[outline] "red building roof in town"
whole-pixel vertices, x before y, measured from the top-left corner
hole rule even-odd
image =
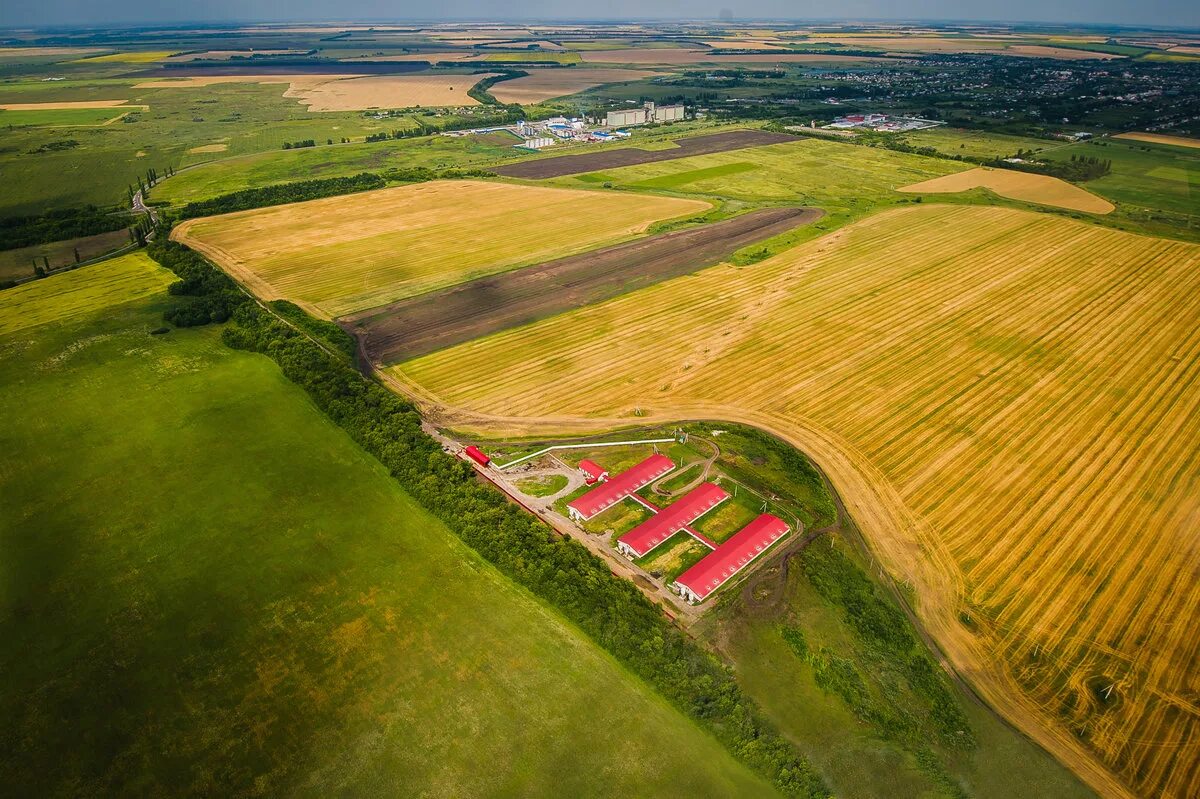
[[[672,471],[675,467],[672,461],[663,455],[656,453],[627,470],[617,475],[569,503],[568,507],[576,512],[586,520],[609,508],[656,479]]]
[[[730,496],[717,484],[710,482],[702,484],[672,504],[634,528],[620,538],[618,542],[629,548],[637,558],[644,556],[687,525]]]
[[[789,528],[786,522],[771,514],[762,514],[704,558],[677,578],[676,583],[687,588],[701,600],[732,577],[788,532]]]

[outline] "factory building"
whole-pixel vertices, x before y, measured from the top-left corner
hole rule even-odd
[[[666,122],[679,121],[685,119],[685,109],[683,105],[658,106],[652,102],[646,102],[643,107],[610,111],[606,114],[605,123],[607,127],[625,127],[655,122]]]

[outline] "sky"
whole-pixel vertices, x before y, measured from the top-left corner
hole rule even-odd
[[[946,0],[772,0],[572,0],[408,0],[149,0],[0,0],[0,27],[246,21],[433,21],[431,15],[447,20],[624,20],[681,18],[714,19],[727,8],[736,20],[772,19],[903,20],[956,20],[1051,22],[1186,27],[1200,27],[1200,2],[1193,0]]]

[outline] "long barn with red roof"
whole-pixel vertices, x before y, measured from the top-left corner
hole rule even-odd
[[[618,549],[628,557],[633,558],[644,556],[701,516],[731,496],[723,489],[714,483],[709,482],[702,484],[672,504],[632,529],[618,540]]]
[[[608,479],[568,504],[568,512],[571,518],[577,521],[585,521],[606,510],[675,468],[674,463],[666,456],[656,453],[627,470]]]
[[[671,587],[691,604],[702,602],[714,591],[734,576],[786,534],[790,529],[786,522],[771,514],[762,514],[704,558],[677,578]]]

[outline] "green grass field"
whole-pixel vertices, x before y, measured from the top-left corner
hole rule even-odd
[[[520,63],[544,62],[562,64],[574,64],[582,61],[581,56],[575,52],[521,51],[517,52],[490,53],[481,60],[493,63],[499,62]]]
[[[903,140],[916,147],[932,147],[942,153],[951,157],[959,155],[978,158],[1003,158],[1013,156],[1020,150],[1039,151],[1061,146],[1061,142],[1044,139],[995,133],[977,130],[947,127],[943,126],[901,135]]]
[[[1067,162],[1072,156],[1098,158],[1112,161],[1111,174],[1086,183],[1086,189],[1117,203],[1130,205],[1140,209],[1159,210],[1183,215],[1200,216],[1200,150],[1183,147],[1121,139],[1107,138],[1072,145],[1046,153],[1045,158]]]
[[[0,111],[0,169],[7,189],[0,196],[0,216],[40,213],[52,208],[91,203],[103,206],[126,202],[126,188],[152,167],[162,173],[168,164],[180,169],[213,160],[225,164],[239,156],[259,154],[269,159],[301,152],[281,150],[284,143],[312,139],[320,145],[281,163],[275,181],[357,172],[380,165],[417,165],[407,161],[386,163],[392,142],[371,145],[327,146],[344,138],[360,141],[366,134],[414,129],[417,124],[410,115],[378,119],[359,112],[310,113],[299,101],[283,96],[288,84],[229,83],[197,88],[135,88],[138,80],[113,78],[72,79],[49,85],[35,78],[0,83],[0,103],[66,102],[121,99],[149,109],[130,109],[123,119],[97,127],[52,127],[63,124],[95,125],[126,112],[121,109],[89,109],[85,111]],[[234,161],[235,167],[218,174],[213,194],[253,185],[263,176],[254,171],[255,162]],[[222,152],[189,152],[215,142],[227,146]],[[451,118],[419,117],[429,125],[446,124]],[[513,155],[512,148],[493,147],[495,154]],[[226,177],[242,168],[249,170],[230,181]],[[75,142],[67,149],[54,150],[64,142]]]
[[[798,558],[792,562],[781,605],[770,605],[766,588],[755,595],[765,606],[739,599],[724,603],[708,628],[709,635],[725,642],[724,651],[731,657],[748,691],[767,707],[767,713],[792,741],[814,754],[836,795],[870,799],[888,799],[899,796],[953,796],[947,778],[978,799],[1004,799],[1015,796],[1053,796],[1057,799],[1082,799],[1093,795],[1052,758],[959,690],[952,690],[979,744],[973,751],[960,751],[937,745],[933,730],[920,732],[940,766],[921,762],[912,748],[881,733],[879,727],[860,718],[837,693],[819,686],[813,667],[797,654],[781,634],[781,624],[802,630],[809,649],[849,662],[864,680],[869,701],[878,711],[895,707],[922,719],[921,702],[896,669],[848,624],[842,609],[821,598]],[[839,548],[861,566],[862,561],[845,540],[838,538]],[[821,539],[811,547],[829,547],[828,539]],[[767,584],[778,580],[777,566]]]
[[[228,158],[178,173],[155,188],[152,195],[155,200],[181,204],[239,190],[295,180],[301,175],[306,179],[352,175],[364,171],[377,171],[395,167],[461,168],[483,166],[514,155],[513,147],[479,140],[475,137],[445,137],[436,136],[330,147],[266,152],[235,158]]]
[[[116,107],[108,108],[57,109],[49,110],[0,110],[0,128],[15,127],[72,127],[76,126],[91,127],[106,125],[127,112],[143,110],[136,107],[129,108]]]
[[[159,267],[143,252],[134,252],[108,261],[4,290],[0,297],[0,336],[51,323],[65,324],[80,317],[92,314],[96,309],[162,294],[175,277]]]
[[[699,196],[718,201],[732,201],[731,209],[786,204],[813,206],[826,210],[826,218],[741,252],[738,259],[756,260],[891,205],[910,201],[894,189],[930,178],[964,170],[970,166],[951,161],[798,136],[797,141],[614,169],[546,181],[565,186],[593,185],[600,180],[620,189],[666,191],[681,196]]]
[[[167,276],[142,260],[135,275],[112,276],[116,261],[36,282],[33,294],[0,293],[0,318],[25,316],[31,324],[0,336],[0,406],[5,416],[0,514],[0,715],[0,781],[11,795],[109,795],[736,796],[769,795],[769,788],[733,761],[728,753],[554,614],[501,577],[422,510],[265,358],[226,349],[216,329],[177,330],[157,337]],[[96,283],[86,315],[69,289],[77,281]]]

